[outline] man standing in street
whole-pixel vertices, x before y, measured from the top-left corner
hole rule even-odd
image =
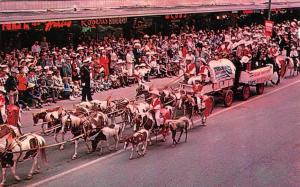
[[[87,59],[85,60],[84,61],[84,65],[81,67],[80,72],[81,77],[82,91],[82,102],[86,101],[86,98],[88,101],[92,101],[93,100],[91,96],[90,78],[90,66],[89,62],[91,62]]]

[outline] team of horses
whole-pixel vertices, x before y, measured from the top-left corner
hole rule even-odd
[[[85,144],[89,153],[99,150],[103,154],[103,143],[106,142],[106,145],[109,150],[117,150],[120,142],[124,142],[124,149],[128,148],[131,144],[131,153],[129,158],[132,159],[135,151],[138,157],[145,156],[147,145],[152,144],[150,135],[157,137],[161,136],[164,142],[171,131],[172,140],[172,144],[175,145],[179,143],[183,133],[185,133],[185,141],[187,141],[187,135],[188,131],[193,125],[191,118],[193,113],[197,113],[189,98],[186,93],[170,89],[165,89],[160,91],[160,98],[163,104],[160,110],[163,124],[158,126],[154,117],[154,113],[150,108],[151,96],[150,92],[152,88],[144,84],[139,84],[136,90],[137,94],[137,98],[143,96],[143,100],[136,99],[132,100],[124,98],[112,101],[110,97],[104,101],[96,100],[88,102],[83,102],[74,105],[73,110],[67,110],[62,107],[51,108],[32,113],[33,125],[41,125],[41,134],[44,135],[53,135],[56,144],[51,145],[47,145],[45,140],[40,134],[34,133],[21,134],[17,128],[7,125],[2,125],[0,129],[0,157],[2,169],[2,186],[6,181],[6,169],[10,168],[15,179],[19,182],[20,178],[16,173],[16,166],[18,162],[32,158],[33,162],[31,169],[28,174],[27,178],[31,179],[34,174],[38,173],[40,166],[39,158],[47,164],[46,151],[47,146],[57,146],[59,150],[64,150],[64,144],[70,141],[74,143],[74,152],[71,159],[76,159],[78,156],[78,143],[81,138]],[[74,137],[68,141],[65,140],[65,135],[68,133]],[[133,130],[127,131],[127,136],[122,133],[128,128]],[[176,139],[176,132],[180,132],[180,136]],[[183,110],[183,114],[178,114],[178,110]],[[113,140],[114,146],[110,145]]]

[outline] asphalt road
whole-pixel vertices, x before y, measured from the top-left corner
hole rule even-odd
[[[170,138],[167,142],[159,142],[150,147],[145,157],[129,161],[129,151],[120,150],[113,153],[107,152],[101,156],[96,153],[86,155],[86,148],[82,142],[79,146],[79,158],[75,160],[70,160],[73,153],[73,144],[67,144],[64,151],[60,151],[55,148],[47,149],[47,154],[49,162],[46,166],[42,166],[41,172],[29,181],[24,180],[17,184],[9,174],[8,184],[15,186],[137,186],[298,186],[300,182],[300,161],[298,157],[300,150],[299,124],[300,104],[300,82],[299,77],[283,80],[281,85],[267,88],[263,96],[254,96],[247,102],[236,101],[232,107],[226,108],[218,105],[209,119],[207,127],[197,127],[189,132],[188,143],[182,143],[175,147],[171,146]],[[134,92],[134,87],[118,90],[113,90],[94,95],[94,99],[103,99],[112,94],[114,98],[122,97],[131,97]],[[32,127],[31,112],[27,112],[23,114],[24,131],[38,130],[38,127]],[[23,180],[29,170],[31,161],[18,164],[17,172]],[[76,102],[67,101],[58,103],[69,108]],[[155,80],[150,84],[161,85],[170,80]],[[53,142],[53,137],[46,137],[49,144]]]

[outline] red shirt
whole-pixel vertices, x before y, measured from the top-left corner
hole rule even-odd
[[[27,90],[27,77],[24,75],[21,74],[17,75],[18,84],[17,88],[19,89],[17,90],[23,91]]]
[[[196,72],[196,65],[193,63],[191,63],[187,65],[186,69],[186,73],[191,74],[195,74]]]
[[[6,102],[5,98],[3,94],[0,94],[0,107],[4,106]]]
[[[155,100],[154,98],[151,104],[154,110],[155,109],[160,109],[161,102],[159,98],[155,98]]]

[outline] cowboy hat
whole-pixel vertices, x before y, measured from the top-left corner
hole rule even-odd
[[[140,43],[136,43],[135,42],[134,47],[141,47],[141,44]]]
[[[11,71],[13,73],[19,73],[18,69],[16,68],[12,68]]]
[[[7,68],[9,66],[2,64],[1,63],[0,68]]]
[[[117,64],[121,64],[125,63],[125,61],[121,59],[118,59]]]
[[[207,64],[206,60],[203,58],[199,58],[199,62],[200,61],[204,63]]]
[[[90,63],[90,60],[88,59],[86,59],[82,62],[85,63]]]
[[[153,90],[148,93],[155,95],[160,96],[159,91],[157,90]]]
[[[250,59],[248,58],[250,57],[245,56],[244,55],[240,61],[242,63],[248,63]]]
[[[28,84],[27,88],[31,88],[35,87],[35,84],[31,83],[28,83]]]
[[[0,86],[0,92],[6,93],[6,91],[4,87],[5,86]]]
[[[77,51],[81,50],[85,49],[84,48],[80,46],[80,47],[77,48]]]
[[[37,71],[41,71],[42,69],[42,67],[40,66],[36,66],[35,70]]]

